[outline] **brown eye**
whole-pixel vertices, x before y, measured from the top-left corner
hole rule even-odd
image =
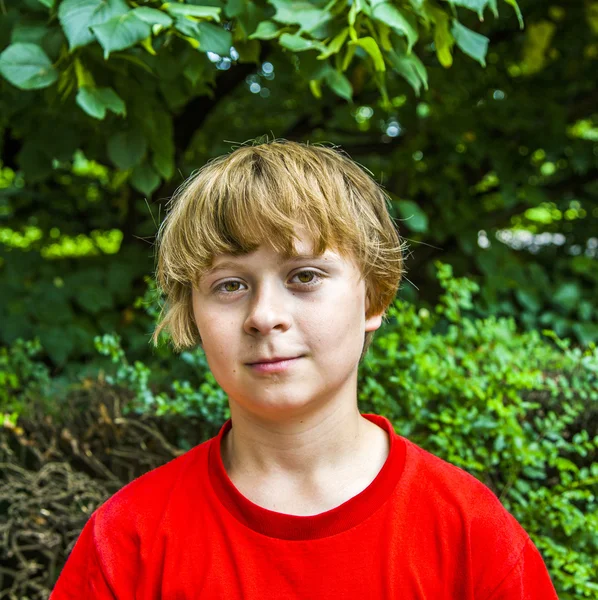
[[[315,287],[326,277],[314,270],[304,270],[295,274],[293,278],[306,275],[310,277],[309,281],[299,281],[305,287]],[[221,296],[231,296],[241,290],[237,289],[228,289],[224,286],[242,285],[242,282],[234,280],[228,280],[221,283],[214,288],[214,293]]]
[[[304,270],[295,274],[294,277],[298,277],[307,274],[312,276],[312,279],[309,281],[305,281],[299,282],[305,285],[303,286],[310,287],[314,287],[320,283],[324,278],[324,276],[318,272],[313,270]]]

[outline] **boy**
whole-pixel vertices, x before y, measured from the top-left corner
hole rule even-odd
[[[227,598],[232,599],[456,599],[460,600],[553,599],[557,597],[542,558],[530,538],[489,489],[468,473],[430,454],[396,433],[387,417],[357,411],[357,368],[395,295],[403,273],[403,247],[387,208],[387,197],[375,181],[345,155],[329,148],[277,140],[240,148],[205,165],[177,192],[159,234],[157,279],[168,299],[153,341],[164,327],[170,331],[176,350],[201,344],[212,373],[229,398],[231,417],[216,436],[125,486],[95,511],[84,528],[58,580],[51,599],[82,598],[130,600]]]

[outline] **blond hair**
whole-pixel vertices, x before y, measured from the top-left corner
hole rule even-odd
[[[398,290],[403,273],[403,246],[387,207],[390,200],[381,187],[343,151],[336,148],[276,139],[239,147],[230,153],[213,159],[189,177],[175,193],[167,206],[168,213],[160,226],[156,239],[157,257],[156,281],[166,298],[151,340],[157,346],[160,333],[164,328],[170,333],[175,351],[179,351],[202,343],[195,321],[192,306],[192,287],[212,265],[214,257],[222,253],[237,255],[253,252],[265,242],[287,259],[298,255],[294,248],[295,226],[303,226],[314,241],[313,254],[322,254],[329,248],[356,262],[366,283],[366,292],[370,302],[366,318],[380,314],[384,317]],[[366,333],[360,360],[366,355],[375,331]]]

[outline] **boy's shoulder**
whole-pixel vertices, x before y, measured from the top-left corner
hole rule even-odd
[[[406,471],[410,468],[414,470],[419,470],[424,468],[427,475],[433,478],[439,485],[444,484],[452,488],[454,484],[458,484],[457,490],[462,490],[466,488],[470,491],[473,489],[481,493],[485,493],[485,491],[491,491],[485,484],[463,468],[437,455],[414,442],[406,438],[403,438],[406,449]]]
[[[201,469],[197,466],[203,464],[211,439],[197,445],[180,455],[138,477],[127,484],[103,502],[93,513],[97,527],[101,522],[111,526],[120,521],[125,525],[134,529],[143,528],[147,522],[159,517],[173,497],[181,488],[182,483],[191,468],[198,475],[193,479],[201,485]]]
[[[400,492],[408,496],[407,503],[412,509],[431,521],[446,524],[452,523],[455,527],[469,537],[471,542],[485,545],[495,537],[509,537],[515,545],[523,548],[529,538],[527,533],[516,519],[507,509],[493,490],[487,485],[462,468],[433,454],[403,437],[406,448],[405,465],[399,488]]]
[[[438,456],[404,437],[405,444],[405,466],[402,479],[406,483],[432,495],[440,504],[447,503],[469,506],[473,509],[480,506],[480,502],[485,503],[484,511],[490,506],[502,507],[500,500],[491,488],[464,469]]]

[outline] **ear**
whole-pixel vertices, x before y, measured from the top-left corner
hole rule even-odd
[[[365,324],[365,331],[367,332],[374,331],[380,328],[382,322],[382,318],[383,312],[377,315],[373,315],[366,319]],[[370,305],[369,296],[366,300],[366,315]]]

